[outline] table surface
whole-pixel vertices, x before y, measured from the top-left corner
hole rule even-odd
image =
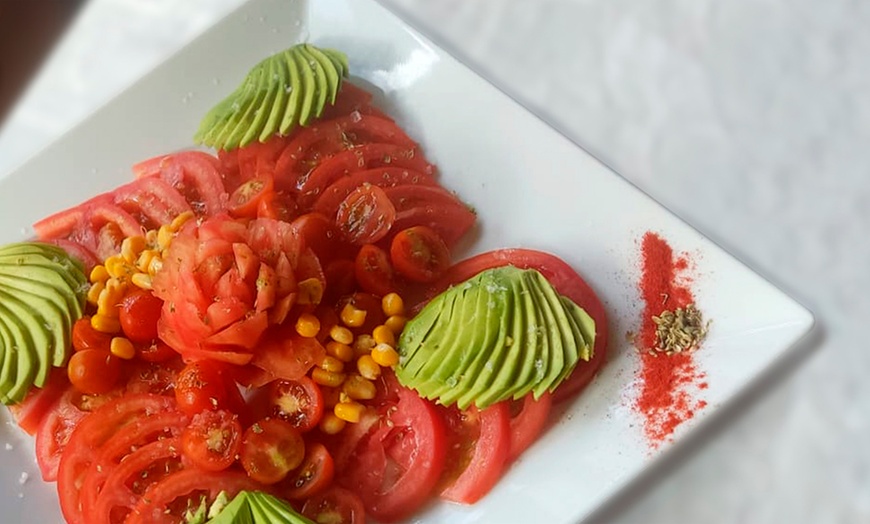
[[[870,31],[870,3],[847,0],[730,0],[667,0],[653,3],[643,0],[441,0],[384,0],[457,53],[470,64],[679,215],[811,307],[826,331],[822,344],[793,374],[772,386],[720,426],[722,430],[656,480],[597,518],[615,522],[741,522],[764,523],[868,522],[870,514],[870,360],[861,321],[870,318],[870,176]],[[0,176],[15,167],[238,5],[243,0],[90,0],[0,132]]]

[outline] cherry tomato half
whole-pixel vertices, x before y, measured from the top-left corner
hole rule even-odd
[[[139,290],[127,295],[122,302],[119,313],[119,318],[122,329],[127,338],[135,342],[150,342],[157,338],[157,323],[160,317],[163,301],[148,290]]]
[[[284,420],[288,422],[301,432],[308,431],[318,424],[323,414],[324,399],[319,386],[309,377],[305,376],[297,380],[276,380],[269,385],[270,395],[270,415]]]
[[[340,205],[336,217],[336,225],[350,243],[357,245],[376,242],[387,235],[396,217],[396,209],[382,188],[371,184],[365,183],[348,195]]]
[[[108,351],[110,347],[112,336],[108,334],[97,331],[92,327],[90,317],[86,316],[76,321],[73,326],[72,335],[72,340],[73,348],[77,351],[88,349],[98,349]]]
[[[224,369],[218,362],[204,360],[189,363],[181,371],[176,380],[175,396],[179,409],[188,415],[192,416],[203,411],[222,408],[233,411],[235,396],[230,388],[235,388],[238,395],[237,387],[228,377],[228,373],[224,373]]]
[[[282,480],[302,463],[305,455],[305,445],[301,434],[288,422],[275,418],[266,418],[255,423],[246,430],[243,436],[239,457],[242,465],[250,478],[264,484],[274,484]]]
[[[117,384],[121,370],[121,364],[119,359],[107,351],[98,349],[86,349],[74,353],[70,358],[67,368],[68,376],[72,385],[79,391],[86,394],[101,394],[109,391]]]
[[[416,226],[401,231],[393,238],[390,249],[390,258],[397,272],[414,282],[428,283],[432,282],[441,276],[451,263],[450,252],[446,244],[439,234],[429,227],[423,226]]]
[[[338,487],[334,487],[307,500],[302,510],[302,514],[319,524],[339,523],[344,524],[366,524],[365,511],[362,501],[351,491]]]
[[[354,266],[354,275],[357,282],[363,290],[379,296],[383,296],[395,290],[394,277],[394,271],[388,253],[379,247],[371,244],[366,244],[359,249]]]
[[[308,446],[303,463],[293,474],[287,477],[286,482],[289,489],[285,493],[288,499],[301,500],[307,499],[325,490],[333,482],[335,471],[334,460],[325,446],[320,443],[315,443]]]
[[[137,346],[137,353],[138,357],[147,362],[156,363],[166,362],[174,357],[178,356],[178,353],[162,340],[156,338]]]
[[[181,438],[183,455],[196,466],[207,471],[222,471],[233,464],[241,446],[242,428],[237,415],[224,410],[210,410],[199,413],[193,417],[189,426],[184,429]]]
[[[245,182],[234,191],[230,196],[228,207],[231,214],[236,217],[248,217],[252,218],[258,215],[259,208],[261,201],[270,199],[273,192],[273,180],[272,176],[265,174],[261,174]]]

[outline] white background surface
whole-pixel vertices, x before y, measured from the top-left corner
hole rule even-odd
[[[443,0],[388,0],[506,89],[681,216],[814,308],[828,335],[823,345],[795,374],[727,424],[720,435],[630,505],[606,517],[620,522],[867,522],[870,517],[870,362],[865,325],[870,312],[870,212],[864,202],[870,197],[870,39],[870,8],[865,2],[792,0],[673,0],[651,3],[645,0]],[[92,0],[0,134],[0,174],[9,171],[233,8],[241,0]]]

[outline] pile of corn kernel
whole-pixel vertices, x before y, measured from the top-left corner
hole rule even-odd
[[[139,289],[150,290],[153,276],[162,268],[164,256],[174,236],[188,220],[194,217],[193,212],[186,212],[179,215],[170,223],[162,226],[158,229],[148,231],[142,236],[127,237],[122,242],[120,252],[107,258],[102,265],[95,266],[91,272],[89,278],[91,284],[87,296],[88,302],[96,307],[96,312],[91,318],[91,324],[94,329],[101,332],[114,335],[122,332],[119,317],[121,304],[127,295]],[[135,348],[131,341],[122,336],[114,336],[109,349],[113,355],[123,359],[132,359],[135,355]]]
[[[399,355],[395,348],[397,338],[407,322],[403,300],[397,293],[389,293],[382,298],[381,307],[387,318],[383,324],[374,328],[371,334],[364,334],[354,337],[350,328],[359,327],[365,323],[367,312],[348,303],[339,314],[341,324],[333,326],[329,332],[329,340],[326,344],[326,356],[319,366],[314,367],[310,374],[313,381],[322,387],[326,407],[332,410],[325,413],[320,423],[320,430],[328,434],[336,434],[343,430],[347,422],[355,423],[359,422],[366,407],[359,401],[370,400],[376,396],[376,387],[374,381],[380,377],[383,368],[392,368],[398,363]],[[316,337],[320,331],[320,321],[316,315],[306,313],[299,316],[295,328],[302,337]]]

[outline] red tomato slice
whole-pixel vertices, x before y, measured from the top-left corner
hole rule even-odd
[[[374,243],[383,238],[388,234],[396,216],[396,211],[392,203],[381,188],[370,184],[364,184],[350,193],[340,205],[336,217],[336,226],[348,242],[355,245]]]
[[[164,180],[156,177],[146,177],[119,187],[113,191],[114,203],[134,217],[146,229],[155,229],[161,225],[170,223],[176,216],[191,209],[184,197],[174,187]]]
[[[297,381],[303,378],[313,366],[320,362],[326,354],[325,349],[318,340],[299,336],[292,328],[287,328],[268,335],[261,343],[253,359],[252,364],[268,372],[274,377],[286,380]]]
[[[298,216],[299,212],[299,207],[294,198],[289,192],[281,191],[274,191],[260,200],[257,213],[257,218],[266,218],[278,220],[285,222],[290,222]]]
[[[552,402],[552,395],[546,391],[538,400],[534,399],[533,394],[529,393],[523,399],[509,403],[511,416],[510,423],[511,440],[508,462],[512,462],[524,452],[538,437],[546,424],[549,415]]]
[[[56,239],[49,242],[62,248],[71,256],[81,262],[85,270],[85,274],[89,275],[92,269],[101,262],[91,250],[79,243],[64,239]]]
[[[9,406],[10,411],[21,428],[30,435],[34,435],[63,394],[70,386],[65,370],[61,368],[55,368],[50,374],[46,382],[42,388],[32,388],[21,403]]]
[[[354,265],[354,272],[355,280],[363,290],[374,295],[383,296],[396,290],[394,271],[388,253],[376,245],[366,244],[361,247],[357,255]]]
[[[475,406],[463,413],[456,409],[443,410],[448,434],[448,465],[440,483],[445,486],[441,492],[440,497],[454,502],[473,504],[489,492],[499,479],[506,466],[511,443],[510,428],[510,413],[506,403],[499,403],[479,412]]]
[[[425,502],[436,485],[444,468],[447,445],[443,421],[432,404],[420,398],[415,392],[399,387],[396,392],[398,402],[381,407],[381,421],[367,438],[362,439],[339,475],[340,482],[346,487],[359,494],[368,513],[382,522],[398,520],[409,515]]]
[[[302,510],[302,515],[319,524],[365,524],[366,520],[364,507],[362,501],[351,491],[337,487],[332,487],[326,491],[307,500]]]
[[[453,205],[435,204],[428,204],[407,209],[397,213],[391,234],[416,226],[426,226],[438,233],[451,250],[465,234],[469,231],[476,221],[476,215],[464,204],[458,203]]]
[[[561,294],[566,296],[583,308],[594,319],[596,326],[596,336],[592,359],[587,362],[580,362],[572,373],[554,392],[553,401],[557,403],[572,397],[578,393],[589,383],[606,360],[608,333],[608,323],[606,311],[600,300],[593,290],[574,269],[554,255],[529,249],[502,249],[481,254],[456,264],[450,268],[439,281],[432,285],[429,296],[434,296],[451,285],[462,282],[487,269],[509,265],[524,269],[532,268],[538,270]]]
[[[269,485],[277,483],[284,479],[290,472],[301,465],[305,456],[305,444],[301,435],[290,423],[280,419],[265,418],[255,423],[245,431],[242,440],[239,460],[249,477],[258,482]]]
[[[182,431],[181,442],[184,455],[194,466],[207,471],[221,471],[226,469],[234,463],[241,446],[242,427],[236,414],[223,410],[207,410],[194,415],[189,426]]]
[[[227,471],[216,473],[205,472],[194,469],[186,469],[170,475],[149,487],[142,495],[125,522],[125,524],[176,524],[183,521],[183,515],[189,507],[198,507],[203,496],[208,507],[221,492],[226,492],[226,496],[231,499],[241,491],[263,490],[262,486],[248,478],[245,474],[234,471]]]
[[[230,195],[228,207],[230,213],[235,217],[247,217],[251,218],[257,216],[261,202],[271,199],[271,195],[274,187],[273,177],[265,174],[261,174],[243,183]]]
[[[167,351],[172,354],[165,360],[151,361],[141,358],[149,353],[140,349],[138,354],[142,360],[138,362],[134,361],[129,368],[129,377],[124,391],[129,394],[151,393],[149,394],[174,396],[174,392],[178,374],[185,365],[174,351],[163,343],[163,351]]]
[[[284,485],[288,488],[284,493],[287,498],[294,500],[303,500],[308,499],[322,492],[332,484],[335,472],[335,467],[333,459],[326,447],[319,442],[307,445],[305,458],[301,466],[286,479]]]
[[[429,283],[439,278],[450,265],[450,250],[437,232],[425,226],[417,226],[399,231],[392,240],[390,250],[390,259],[397,272],[412,281],[422,283]]]
[[[74,403],[73,399],[79,394],[71,386],[67,387],[50,407],[46,414],[41,418],[41,422],[36,432],[35,448],[37,462],[43,479],[47,482],[56,480],[61,457],[76,426],[88,414]]]
[[[314,203],[312,207],[315,212],[321,213],[327,216],[334,217],[342,201],[355,189],[366,183],[384,188],[389,197],[388,188],[407,185],[414,186],[434,186],[438,185],[433,177],[413,170],[397,167],[383,167],[354,173],[339,179],[327,187]]]
[[[157,175],[170,184],[184,197],[193,211],[200,216],[209,216],[222,212],[226,209],[228,196],[221,173],[221,164],[218,159],[207,153],[199,151],[183,151],[178,153],[162,156],[147,160],[133,167],[134,173],[139,177]]]
[[[276,380],[269,385],[269,416],[287,421],[295,428],[301,432],[306,432],[317,426],[323,414],[324,400],[320,387],[307,376],[303,376],[298,380],[293,381],[283,380]]]
[[[357,287],[357,282],[355,274],[355,264],[354,260],[338,259],[328,263],[324,269],[324,275],[326,279],[326,288],[322,303],[325,304],[334,304],[343,296],[351,294]]]
[[[342,241],[340,233],[335,226],[334,219],[317,212],[310,212],[302,215],[292,221],[290,227],[302,241],[304,247],[311,249],[322,263],[327,265],[331,261],[337,258],[343,258],[352,256],[352,248],[348,246]]]
[[[298,188],[300,192],[299,201],[303,208],[310,206],[329,186],[342,177],[349,174],[381,167],[397,167],[417,171],[430,176],[434,174],[435,170],[434,166],[428,163],[418,149],[399,146],[392,144],[366,144],[335,155],[325,160],[308,174],[304,182]]]
[[[187,414],[192,416],[204,411],[216,409],[227,409],[235,412],[235,395],[233,391],[237,389],[230,370],[225,365],[211,360],[192,361],[184,367],[178,375],[175,388],[175,398],[178,409]]]
[[[391,118],[372,105],[372,94],[365,90],[355,85],[345,81],[342,86],[336,98],[334,105],[326,105],[321,118],[325,120],[351,114],[355,111],[364,115],[372,115],[387,119]]]
[[[439,186],[433,185],[413,185],[407,184],[394,187],[385,188],[385,193],[394,205],[398,212],[405,211],[413,208],[427,205],[449,207],[460,205],[467,207],[455,194]]]

